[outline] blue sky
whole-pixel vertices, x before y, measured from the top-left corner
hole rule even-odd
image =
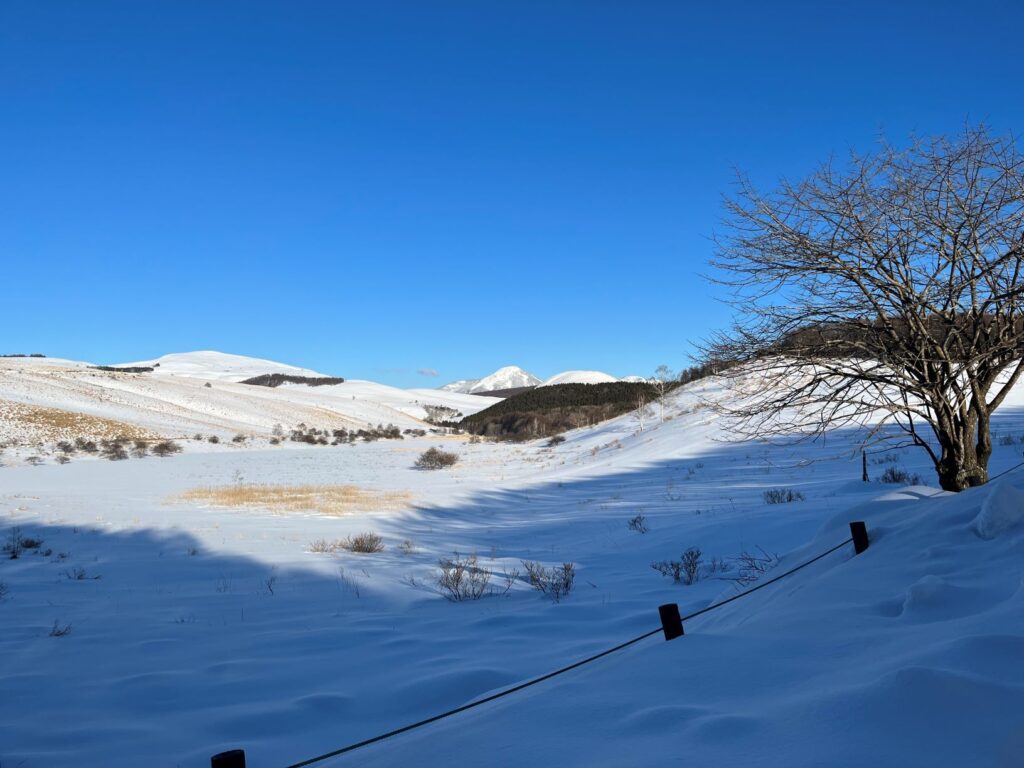
[[[984,121],[998,132],[1021,131],[1024,106],[1019,41],[1024,5],[1017,2],[489,2],[54,2],[3,0],[0,5],[0,251],[4,316],[0,352],[33,352],[110,363],[202,348],[267,357],[343,376],[430,387],[516,363],[544,377],[564,369],[591,368],[625,375],[687,365],[691,342],[728,321],[729,313],[701,277],[734,167],[767,186],[783,175],[801,176],[834,152],[869,148],[882,131],[892,138],[953,131],[968,121]]]

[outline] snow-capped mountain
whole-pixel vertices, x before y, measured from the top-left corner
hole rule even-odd
[[[541,384],[541,379],[526,371],[516,366],[508,366],[499,369],[488,376],[480,379],[455,381],[440,388],[448,392],[471,393],[476,393],[524,387],[537,386]]]
[[[568,371],[557,374],[544,381],[537,386],[549,386],[561,384],[580,383],[589,384],[615,382],[619,380],[615,377],[603,372],[597,371],[576,370],[574,371]]]

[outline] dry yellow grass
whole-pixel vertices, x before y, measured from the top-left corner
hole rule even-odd
[[[0,432],[5,433],[21,431],[38,440],[52,440],[67,439],[81,436],[93,439],[152,439],[159,437],[154,433],[131,424],[88,414],[47,407],[35,406],[13,401],[0,401]]]
[[[202,502],[216,506],[262,508],[277,512],[311,512],[336,516],[365,511],[386,511],[404,508],[412,495],[406,492],[381,492],[364,489],[353,485],[272,485],[245,484],[240,485],[194,488],[178,497],[181,501]]]

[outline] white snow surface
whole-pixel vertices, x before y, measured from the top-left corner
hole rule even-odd
[[[134,768],[143,754],[152,764],[200,768],[222,749],[245,748],[250,766],[285,766],[469,702],[658,628],[658,605],[677,601],[684,615],[737,592],[730,583],[709,574],[692,586],[674,584],[649,567],[696,545],[709,560],[765,550],[782,557],[767,579],[846,540],[849,520],[866,521],[872,546],[857,557],[849,545],[777,583],[686,623],[686,636],[667,643],[658,635],[535,687],[320,765],[358,766],[738,764],[760,766],[1019,766],[1024,744],[1024,531],[1011,513],[1024,491],[1024,471],[1012,472],[996,484],[954,495],[924,486],[896,487],[860,481],[859,431],[839,430],[812,444],[729,442],[720,417],[703,403],[717,392],[712,379],[669,394],[665,420],[648,419],[642,432],[632,414],[568,434],[564,445],[489,443],[430,437],[336,447],[191,450],[178,457],[0,466],[0,539],[14,528],[43,542],[16,560],[0,559],[0,765]],[[388,512],[369,509],[339,516],[219,507],[176,500],[189,487],[256,483],[297,484],[344,483],[411,494],[407,507]],[[437,561],[455,551],[477,554],[499,593],[477,601],[449,603],[436,590]],[[558,604],[546,599],[524,582],[521,560],[576,564],[575,589]],[[1019,462],[1024,413],[1019,393],[995,417],[996,445],[991,471],[1007,470]],[[310,543],[375,530],[386,544],[379,554],[312,553]],[[411,467],[419,452],[435,444],[460,454],[451,470],[424,473]],[[77,387],[101,386],[65,369],[66,390],[51,381],[45,397],[84,397]],[[214,398],[222,409],[240,385],[225,382],[180,393]],[[906,449],[892,454],[903,469],[931,479],[924,455]],[[123,375],[102,387],[130,398],[154,395]],[[805,501],[768,505],[762,495],[775,487],[800,490]],[[353,381],[352,390],[386,408],[379,385]],[[643,514],[649,532],[632,532],[626,522]],[[305,402],[289,386],[279,393],[297,408]],[[868,468],[874,478],[890,465],[877,455]],[[521,572],[506,594],[501,573]],[[257,404],[277,407],[274,389]],[[11,374],[0,378],[9,397]]]
[[[615,382],[620,380],[615,377],[603,372],[597,371],[578,370],[574,371],[568,371],[557,374],[549,378],[538,386],[550,386],[554,385],[575,383],[580,384],[589,384]]]
[[[445,385],[441,390],[463,393],[478,393],[539,385],[542,380],[532,374],[516,366],[507,366],[499,369],[487,376],[480,379],[461,380]]]
[[[152,360],[120,364],[116,367],[156,367],[153,373],[158,375],[181,376],[213,381],[217,380],[237,382],[260,375],[277,373],[296,376],[313,377],[323,377],[327,375],[312,370],[256,358],[214,351],[196,351],[184,353],[172,353]]]

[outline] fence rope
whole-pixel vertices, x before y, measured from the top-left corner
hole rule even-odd
[[[662,632],[662,626],[654,629],[624,642],[571,664],[504,690],[444,712],[390,731],[290,765],[285,768],[303,768],[353,751],[483,705],[533,686],[563,674],[633,645]],[[833,553],[853,541],[852,536],[828,550],[774,577],[747,590],[715,603],[682,617],[683,622],[695,618],[755,592],[793,574]]]

